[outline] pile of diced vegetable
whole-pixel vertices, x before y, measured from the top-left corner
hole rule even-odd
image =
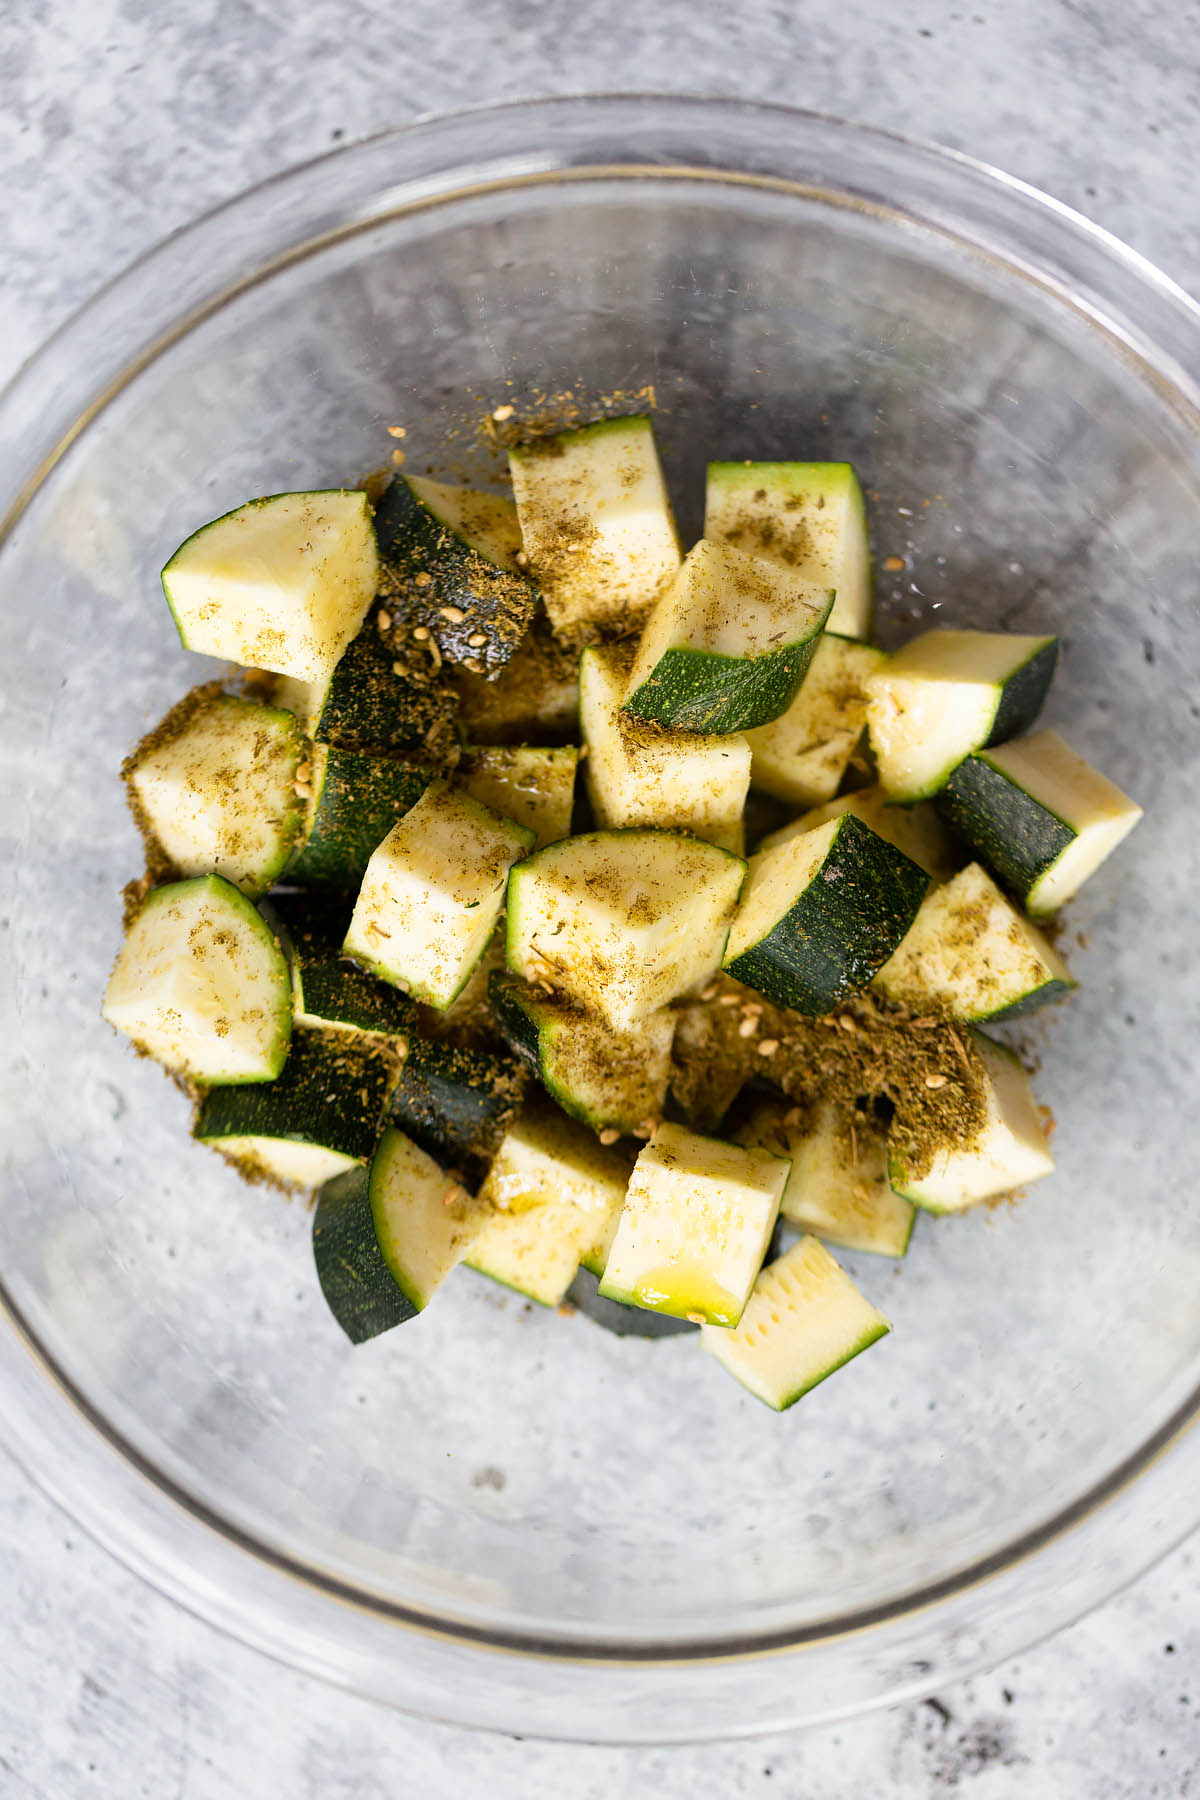
[[[460,1261],[550,1306],[588,1269],[618,1318],[659,1314],[701,1325],[701,1344],[766,1404],[781,1409],[889,1329],[820,1241],[903,1256],[916,1209],[951,1213],[1032,1182],[1053,1167],[1040,1114],[1015,1054],[977,1028],[1068,993],[1075,983],[1037,923],[1063,905],[1136,822],[1139,809],[1050,730],[1031,731],[1056,665],[1055,637],[927,630],[892,656],[871,644],[871,573],[863,496],[849,464],[712,463],[703,539],[682,556],[649,420],[625,417],[530,440],[509,453],[513,499],[397,474],[374,504],[358,489],[257,499],[195,532],[165,565],[162,582],[184,645],[257,672],[235,693],[219,682],[196,689],[135,749],[124,771],[150,856],[105,998],[104,1016],[193,1090],[196,1136],[252,1174],[318,1191],[313,1230],[316,1271],[333,1315],[356,1343],[422,1311]],[[857,1028],[850,1007],[868,1003],[887,1019],[954,1026],[983,1100],[974,1129],[921,1154],[867,1110],[848,1137],[832,1103],[795,1107],[776,1089],[761,1015]],[[686,1105],[681,1018],[731,1006],[759,1061],[723,1136]],[[745,858],[750,790],[776,803],[775,826]],[[805,1234],[780,1252],[779,1217]]]

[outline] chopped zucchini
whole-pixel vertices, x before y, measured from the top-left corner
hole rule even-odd
[[[574,747],[540,748],[520,746],[488,746],[473,750],[459,767],[457,779],[466,792],[493,811],[530,829],[534,834],[534,848],[539,848],[570,833],[579,750]]]
[[[596,1268],[585,1259],[566,1293],[566,1303],[615,1336],[655,1339],[696,1333],[698,1327],[692,1322],[607,1299],[599,1293]],[[602,1272],[604,1262],[602,1257],[596,1267]]]
[[[595,820],[603,828],[642,827],[688,831],[740,856],[743,848],[742,817],[750,780],[751,761],[749,744],[744,736],[714,736],[661,730],[621,711],[632,659],[621,646],[585,648],[579,664],[579,710],[581,731],[588,753],[584,771]]]
[[[926,1167],[915,1160],[913,1151],[895,1126],[889,1142],[889,1174],[894,1190],[925,1211],[942,1214],[961,1211],[980,1202],[1007,1194],[1053,1172],[1054,1164],[1026,1073],[1015,1052],[978,1031],[972,1031],[973,1045],[983,1063],[987,1079],[986,1119],[976,1139],[966,1146],[938,1150]]]
[[[302,841],[286,871],[287,882],[306,887],[352,892],[362,882],[372,855],[400,819],[416,804],[435,776],[432,769],[314,743],[311,756],[308,805]]]
[[[441,1165],[457,1172],[469,1186],[476,1187],[486,1172],[493,1153],[513,1120],[529,1082],[523,1066],[511,1056],[415,1037],[410,1037],[398,1080],[388,1102],[388,1122],[400,1128]]]
[[[807,671],[830,610],[832,594],[776,562],[703,539],[690,552],[675,577],[656,602],[643,632],[630,675],[625,710],[634,716],[670,729],[724,735],[766,725],[789,709]]]
[[[422,1311],[469,1247],[482,1216],[468,1195],[449,1180],[437,1165],[399,1131],[386,1130],[368,1170],[356,1166],[322,1186],[313,1217],[312,1241],[317,1278],[333,1315],[353,1344],[361,1343],[415,1317]]]
[[[680,566],[679,545],[650,420],[645,417],[612,418],[512,448],[509,463],[524,548],[557,637],[572,644],[628,635],[641,627],[658,594]]]
[[[185,648],[308,682],[323,682],[360,627],[375,591],[378,560],[367,495],[352,489],[280,494],[253,500],[199,529],[182,544],[162,570],[162,585]]]
[[[829,801],[838,789],[865,728],[868,676],[886,664],[886,654],[870,646],[825,631],[818,641],[805,679],[788,709],[773,722],[747,733],[753,760],[752,785],[794,805],[810,807]]]
[[[790,1163],[770,1153],[703,1137],[677,1124],[664,1123],[638,1156],[599,1290],[604,1297],[681,1317],[734,1327],[740,1318],[771,1240]]]
[[[619,1030],[635,1024],[709,976],[718,967],[746,868],[741,860],[709,843],[672,833],[630,830],[584,834],[545,848],[512,870],[508,889],[507,960],[512,971],[565,992]]]
[[[291,997],[286,960],[269,926],[250,901],[224,877],[208,875],[162,886],[150,892],[129,926],[108,983],[102,1009],[103,1016],[139,1048],[171,1070],[201,1083],[272,1083],[286,1063],[291,1029]]]
[[[299,1030],[294,1034],[291,1051],[277,1079],[260,1087],[214,1086],[201,1101],[193,1134],[248,1171],[292,1186],[315,1187],[371,1157],[379,1137],[385,1103],[396,1078],[395,1058],[347,1035]]]
[[[820,587],[834,590],[836,596],[826,629],[850,638],[868,638],[871,629],[872,593],[869,541],[863,494],[853,467],[847,463],[717,463],[708,466],[704,536],[728,542],[746,551],[775,558]]]
[[[264,892],[279,878],[301,827],[303,806],[295,788],[304,745],[290,713],[217,691],[210,684],[185,697],[138,746],[122,767],[136,818],[180,876],[219,873],[253,899]]]
[[[531,623],[537,599],[536,588],[516,562],[521,540],[513,505],[505,497],[397,475],[377,505],[375,522],[380,552],[385,564],[384,597],[401,612],[410,631],[421,631],[445,659],[481,675],[497,675],[517,650]]]
[[[914,639],[868,680],[867,724],[881,784],[892,799],[907,802],[928,798],[940,791],[955,768],[969,753],[1027,731],[1038,715],[1055,670],[1058,638],[969,631],[931,630]]]
[[[1018,912],[979,864],[971,864],[949,881],[930,890],[901,944],[874,977],[873,987],[887,999],[920,1012],[931,1011],[957,1019],[979,1022],[1017,1017],[1064,996],[1077,985],[1063,961],[1040,931]]]
[[[792,1103],[765,1097],[756,1101],[734,1135],[737,1141],[767,1149],[791,1159],[791,1171],[781,1204],[781,1216],[804,1230],[849,1249],[903,1258],[907,1250],[915,1216],[912,1204],[893,1191],[889,1181],[886,1136],[868,1117],[842,1118],[832,1106],[823,1103],[807,1113]]]
[[[727,1332],[706,1325],[701,1331],[701,1344],[756,1397],[775,1410],[782,1411],[891,1330],[887,1319],[862,1295],[829,1252],[813,1237],[807,1236],[766,1267],[759,1276],[738,1328]]]
[[[505,1136],[478,1197],[481,1204],[490,1210],[466,1258],[471,1267],[549,1307],[561,1303],[580,1265],[623,1202],[631,1159],[618,1147],[601,1147],[587,1130],[549,1107],[529,1109]]]
[[[617,1031],[570,1000],[547,994],[512,974],[494,973],[488,989],[498,1025],[513,1048],[563,1109],[597,1131],[609,1130],[647,1135],[661,1117],[667,1089],[675,1018],[665,1007],[624,1031]]]
[[[451,669],[452,686],[457,693],[462,727],[469,741],[478,745],[526,743],[559,745],[575,743],[578,738],[578,650],[557,643],[543,611],[538,612],[524,641],[498,675],[489,679],[457,666]]]
[[[723,966],[730,974],[776,1003],[813,1016],[829,1012],[842,999],[866,986],[901,942],[912,923],[930,882],[926,873],[849,811],[829,822],[751,857],[744,895],[730,931]]]
[[[295,1024],[317,1029],[337,1029],[406,1041],[418,1017],[416,1003],[393,987],[378,980],[344,955],[341,948],[349,916],[349,906],[339,898],[301,893],[281,893],[271,897],[270,914],[280,926],[288,948],[292,979],[293,1015]]]
[[[1049,729],[967,757],[952,773],[938,800],[939,809],[1033,917],[1045,917],[1065,903],[1142,818],[1142,810]]]
[[[759,851],[771,848],[847,812],[852,812],[881,837],[885,838],[937,881],[947,880],[962,865],[949,836],[932,804],[925,802],[904,806],[891,802],[883,789],[877,786],[847,794],[808,811],[802,817],[761,840],[758,846]]]
[[[401,655],[392,647],[393,615],[383,606],[371,610],[360,632],[346,648],[324,686],[295,696],[296,716],[307,715],[309,736],[342,750],[431,761],[449,758],[456,749],[454,692],[446,682],[440,681],[427,655],[407,649]],[[286,683],[276,687],[277,703],[285,705],[296,684]]]
[[[503,906],[509,868],[533,846],[533,831],[496,814],[466,794],[438,781],[428,787],[420,800],[389,833],[370,858],[343,946],[346,952],[381,977],[441,1010],[460,993],[487,947]]]

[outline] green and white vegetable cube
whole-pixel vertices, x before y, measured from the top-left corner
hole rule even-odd
[[[872,608],[871,564],[865,506],[856,473],[849,463],[717,463],[708,465],[704,535],[759,555],[773,557],[821,588],[834,590],[835,598],[827,629],[848,638],[865,638],[870,636]]]
[[[503,906],[509,869],[533,844],[534,832],[494,813],[466,794],[436,781],[387,836],[370,858],[343,947],[345,952],[388,981],[439,1009],[448,1007],[465,984],[487,946]]]
[[[423,628],[445,657],[481,674],[496,675],[516,652],[533,618],[538,593],[516,561],[522,542],[514,506],[507,497],[398,474],[377,504],[375,522],[379,546],[387,568],[386,593],[398,600],[408,625]]]
[[[811,808],[833,798],[865,729],[868,677],[886,664],[886,654],[868,645],[825,631],[818,641],[808,671],[789,708],[772,722],[747,733],[753,760],[751,781],[756,788],[792,804]]]
[[[700,1332],[702,1346],[757,1398],[778,1412],[786,1409],[826,1378],[889,1332],[889,1321],[861,1293],[824,1246],[809,1235],[761,1271],[737,1330],[724,1331],[705,1325]]]
[[[305,1188],[315,1187],[370,1159],[379,1140],[385,1103],[396,1078],[395,1058],[348,1034],[296,1030],[284,1068],[273,1082],[253,1087],[224,1085],[211,1088],[200,1103],[193,1134],[254,1175]]]
[[[570,1000],[548,994],[511,974],[498,971],[490,976],[489,995],[496,1022],[508,1041],[555,1101],[567,1112],[596,1130],[648,1136],[662,1115],[670,1072],[676,1014],[664,1007],[626,1030],[617,1031]]]
[[[944,880],[957,871],[962,862],[932,803],[920,802],[905,806],[891,802],[882,787],[876,786],[846,794],[807,811],[800,818],[761,839],[758,846],[760,853],[850,812],[928,873],[936,881]]]
[[[223,876],[252,898],[264,893],[280,875],[301,827],[304,809],[295,785],[305,745],[290,713],[225,694],[200,691],[177,707],[140,745],[126,765],[125,772],[139,818],[181,876],[194,876],[213,872]]]
[[[478,1197],[486,1216],[466,1259],[475,1269],[543,1304],[559,1305],[584,1258],[595,1256],[597,1245],[607,1242],[624,1201],[631,1159],[622,1148],[601,1146],[588,1130],[547,1107],[530,1108],[504,1137]]]
[[[185,648],[309,682],[324,682],[362,623],[376,589],[378,558],[370,505],[365,494],[353,489],[280,494],[253,500],[198,530],[181,545],[161,572],[164,590]]]
[[[867,984],[898,946],[911,925],[929,885],[929,875],[852,813],[847,811],[824,825],[798,834],[751,857],[744,894],[729,935],[723,966],[729,973],[779,1005],[818,1017]]]
[[[423,1310],[471,1246],[485,1213],[416,1145],[396,1129],[384,1131],[369,1171],[355,1167],[321,1189],[314,1215],[312,1238],[316,1271],[328,1305],[350,1340],[358,1344],[416,1316]]]
[[[768,1149],[791,1159],[791,1171],[781,1204],[782,1216],[810,1233],[850,1249],[901,1258],[907,1251],[915,1216],[912,1204],[893,1191],[889,1179],[886,1134],[864,1117],[847,1120],[826,1102],[807,1110],[767,1097],[754,1105],[735,1135],[739,1141]]]
[[[102,1010],[109,1023],[170,1070],[202,1083],[263,1083],[275,1080],[287,1058],[292,1019],[290,983],[286,959],[270,928],[251,902],[225,878],[210,874],[153,889],[131,923],[109,979]]]
[[[743,847],[743,813],[751,775],[751,751],[746,737],[663,731],[621,711],[632,661],[622,648],[596,646],[585,650],[580,661],[579,704],[581,731],[588,753],[584,769],[596,823],[607,828],[640,827],[687,831],[740,855]]]
[[[575,780],[580,751],[572,746],[551,748],[499,745],[474,748],[457,770],[457,779],[464,790],[491,810],[532,830],[537,848],[569,835],[574,802]]]
[[[769,1245],[791,1164],[772,1153],[705,1137],[673,1123],[664,1123],[638,1156],[599,1289],[606,1298],[730,1328],[738,1323]]]
[[[920,1012],[930,1010],[957,1019],[979,1022],[1016,1017],[1066,995],[1077,985],[1064,962],[1041,932],[1014,907],[979,863],[970,865],[949,881],[930,890],[903,942],[874,978],[873,988],[890,1000]]]
[[[626,635],[640,627],[660,591],[678,569],[681,553],[650,419],[640,416],[610,419],[528,443],[510,451],[509,464],[525,553],[556,634],[570,643]]]
[[[1048,916],[1069,900],[1141,819],[1143,810],[1050,730],[1044,730],[968,757],[952,773],[937,802],[944,815],[1034,917]]]
[[[745,872],[742,860],[704,841],[672,833],[631,830],[583,834],[542,850],[514,869],[508,889],[507,960],[513,972],[568,994],[619,1031],[632,1026],[710,976],[718,969]]]
[[[390,831],[422,795],[433,777],[433,769],[315,742],[312,747],[306,788],[308,799],[300,843],[285,873],[290,884],[345,893],[357,887],[365,875],[371,856]]]
[[[961,1211],[978,1203],[1010,1193],[1052,1173],[1054,1166],[1039,1113],[1025,1070],[1015,1052],[974,1030],[971,1038],[986,1072],[986,1118],[974,1140],[963,1146],[939,1149],[927,1163],[916,1161],[912,1150],[895,1126],[889,1143],[889,1175],[894,1190],[924,1210],[941,1214]]]
[[[942,789],[954,769],[971,752],[1027,731],[1037,717],[1054,673],[1058,647],[1057,638],[971,631],[931,630],[910,641],[868,680],[867,724],[881,784],[893,799],[907,802],[928,798]]]
[[[676,576],[657,601],[643,631],[629,679],[625,711],[667,729],[728,735],[764,725],[787,711],[807,671],[830,610],[833,595],[782,564],[718,542],[701,540],[689,553]]]

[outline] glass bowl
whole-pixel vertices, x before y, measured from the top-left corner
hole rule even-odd
[[[47,1490],[149,1580],[245,1640],[359,1691],[444,1719],[582,1739],[668,1740],[792,1725],[919,1693],[1013,1651],[1105,1597],[1183,1535],[1200,1514],[1200,1308],[1196,1075],[1200,609],[1200,314],[1163,276],[1061,206],[965,159],[818,117],[738,103],[638,97],[536,103],[451,117],[374,139],[273,180],[172,238],[97,297],[23,372],[0,406],[3,626],[3,1024],[0,1405],[8,1441]],[[697,533],[706,457],[852,457],[870,494],[884,631],[893,638],[925,622],[1061,632],[1065,652],[1046,718],[1148,807],[1145,823],[1071,908],[1067,938],[1081,992],[1019,1033],[1058,1122],[1058,1173],[1015,1205],[920,1225],[906,1263],[846,1258],[896,1328],[888,1341],[778,1418],[677,1338],[648,1344],[535,1309],[464,1271],[419,1321],[354,1351],[325,1313],[310,1264],[306,1207],[242,1183],[188,1136],[186,1102],[100,1022],[97,1002],[119,938],[119,890],[139,860],[116,772],[125,749],[207,665],[180,651],[155,572],[189,529],[252,494],[337,483],[385,461],[401,424],[410,467],[494,475],[495,459],[467,423],[505,399],[527,408],[565,390],[584,411],[650,392],[685,533]]]

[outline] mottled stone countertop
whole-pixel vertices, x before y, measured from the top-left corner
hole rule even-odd
[[[724,91],[832,111],[958,147],[1030,180],[1120,234],[1194,292],[1200,292],[1200,236],[1192,193],[1200,151],[1200,12],[1186,0],[938,0],[913,7],[882,0],[818,0],[794,7],[756,0],[728,9],[676,0],[595,0],[571,9],[516,0],[300,0],[285,9],[255,0],[42,0],[0,10],[0,240],[6,246],[0,308],[0,377],[122,264],[203,209],[297,160],[420,113],[493,98],[620,87]],[[1200,1793],[1200,1629],[1194,1541],[1090,1618],[990,1675],[916,1705],[821,1730],[725,1746],[643,1751],[544,1746],[429,1726],[340,1694],[228,1641],[152,1592],[88,1540],[9,1462],[0,1457],[0,1796],[180,1800],[432,1796],[685,1796],[919,1800],[954,1789],[977,1800],[1143,1800]]]

